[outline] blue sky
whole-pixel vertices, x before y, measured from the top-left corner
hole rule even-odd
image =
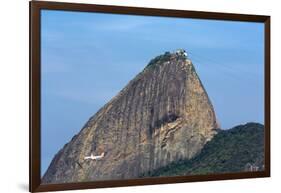
[[[133,78],[143,69],[152,58],[167,51],[172,51],[182,47],[186,50],[195,67],[214,106],[217,116],[222,128],[226,129],[241,124],[252,121],[263,123],[264,109],[263,101],[264,83],[263,68],[264,56],[263,52],[264,32],[264,24],[258,23],[189,19],[122,15],[42,10],[41,15],[41,89],[42,105],[41,114],[42,176],[56,152],[77,133],[92,115],[114,96]]]

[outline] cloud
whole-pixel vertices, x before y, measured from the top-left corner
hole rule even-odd
[[[141,20],[136,21],[124,20],[125,21],[119,20],[120,21],[115,21],[103,23],[96,26],[94,27],[100,30],[117,31],[124,31],[135,30],[143,27],[150,24],[150,22]]]
[[[42,63],[42,65],[41,72],[45,74],[48,73],[64,73],[69,72],[70,68],[70,66],[63,63],[48,62],[48,64]]]
[[[77,22],[75,21],[69,22],[64,24],[66,28],[73,28],[79,27],[79,28],[84,30],[105,31],[111,32],[118,31],[126,31],[139,29],[143,27],[151,24],[155,24],[155,21],[154,23],[146,18],[135,16],[123,17],[125,16],[115,15],[116,16],[108,15],[106,16],[101,19],[97,19],[100,17],[100,14],[98,18],[98,16],[94,17],[90,17],[86,20]]]
[[[59,97],[61,97],[67,100],[69,100],[77,102],[84,103],[92,105],[103,105],[113,98],[118,92],[118,90],[116,89],[99,89],[95,88],[87,89],[88,88],[82,89],[76,89],[74,88],[70,90],[61,90],[54,93],[53,94]]]

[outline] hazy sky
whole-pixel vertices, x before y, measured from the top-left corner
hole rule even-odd
[[[43,10],[41,14],[41,52],[42,78],[41,87],[42,107],[41,112],[42,176],[56,152],[77,133],[92,115],[123,88],[132,78],[143,69],[152,58],[167,51],[172,51],[183,47],[188,53],[213,104],[217,116],[222,128],[226,129],[241,124],[252,121],[263,123],[264,109],[263,101],[264,97],[263,71],[264,57],[263,51],[264,33],[264,25],[260,23],[238,22],[207,20],[121,15]]]

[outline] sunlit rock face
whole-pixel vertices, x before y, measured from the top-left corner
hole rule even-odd
[[[199,153],[205,143],[211,139],[216,133],[216,129],[219,128],[213,107],[192,63],[188,58],[184,50],[179,50],[173,53],[167,52],[151,60],[149,64],[112,99],[95,114],[89,120],[77,135],[56,154],[42,180],[45,183],[58,183],[138,178],[141,175],[180,159],[188,159]],[[101,155],[104,151],[104,157],[98,160],[84,159],[86,155]]]

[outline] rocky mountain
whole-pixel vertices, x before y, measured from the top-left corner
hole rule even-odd
[[[176,161],[166,166],[153,171],[148,172],[143,176],[165,176],[188,175],[207,174],[230,173],[248,171],[264,171],[264,126],[258,123],[248,123],[244,125],[240,125],[228,130],[220,130],[216,136],[204,146],[200,153],[191,159]]]
[[[214,137],[219,127],[212,104],[199,78],[191,61],[188,59],[184,50],[179,50],[172,53],[168,52],[153,59],[149,63],[142,72],[141,72],[132,80],[112,99],[93,116],[89,120],[77,135],[58,152],[53,159],[42,180],[43,183],[60,183],[105,180],[136,178],[143,174],[163,167],[178,160],[189,159],[193,157],[200,152],[204,145]],[[84,158],[92,154],[92,156],[101,155],[97,160]]]

